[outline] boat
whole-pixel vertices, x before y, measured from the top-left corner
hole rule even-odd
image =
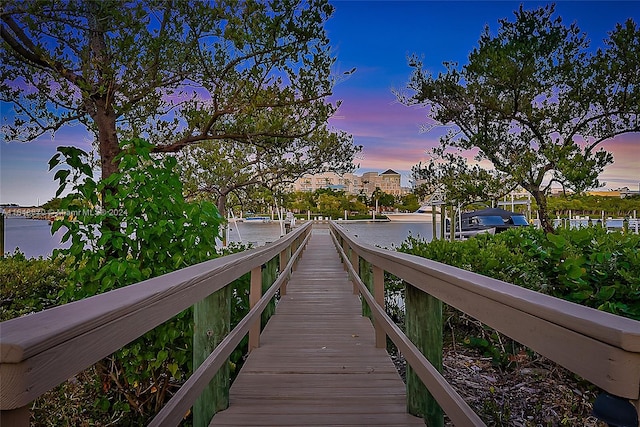
[[[245,217],[242,223],[249,224],[266,223],[271,222],[271,218],[268,216],[253,216],[251,217]]]
[[[528,226],[529,224],[525,216],[522,214],[509,211],[499,208],[489,208],[487,209],[478,210],[462,214],[461,217],[462,228],[484,227],[485,228],[495,227],[495,232],[499,233],[513,227]]]
[[[494,234],[502,232],[510,228],[530,225],[524,215],[499,208],[488,208],[464,213],[460,215],[460,222],[456,226],[455,236],[458,238],[466,238],[483,233]],[[449,235],[449,222],[447,219],[447,230],[446,235]]]
[[[433,211],[434,207],[430,205],[424,205],[414,212],[402,213],[388,213],[384,214],[390,221],[399,222],[433,222]],[[435,218],[436,222],[440,222],[440,215],[435,208]]]
[[[479,234],[487,234],[494,235],[496,231],[496,227],[489,227],[487,228],[465,229],[461,231],[456,231],[454,234],[454,238],[457,240],[465,240],[471,237],[473,237]],[[447,238],[450,235],[448,231],[444,233]]]

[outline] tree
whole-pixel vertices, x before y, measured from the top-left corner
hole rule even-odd
[[[377,186],[371,196],[371,205],[376,207],[376,200],[377,202],[377,206],[386,207],[393,207],[395,203],[395,198],[393,195],[386,193]]]
[[[501,19],[497,35],[493,36],[487,26],[479,41],[479,46],[472,51],[467,64],[459,69],[457,63],[444,63],[446,71],[434,77],[422,67],[421,60],[413,55],[408,64],[414,69],[408,88],[411,94],[396,94],[403,103],[425,105],[433,122],[450,126],[450,131],[441,138],[441,148],[478,149],[477,160],[489,160],[496,171],[507,175],[531,194],[537,202],[542,227],[547,231],[554,230],[547,212],[545,191],[555,182],[579,192],[598,185],[598,177],[604,167],[613,161],[611,154],[601,149],[601,143],[625,132],[639,132],[638,111],[640,107],[640,33],[635,23],[630,19],[610,32],[604,48],[592,53],[588,51],[589,41],[576,25],[564,26],[551,5],[531,11],[521,8],[515,12],[515,22]]]
[[[3,3],[1,35],[3,50],[1,94],[3,101],[14,105],[11,122],[2,129],[7,139],[29,141],[47,132],[53,133],[67,123],[79,122],[95,133],[103,179],[118,171],[119,140],[123,137],[144,137],[154,144],[156,152],[174,152],[203,141],[231,141],[262,147],[286,148],[292,142],[312,136],[330,139],[336,137],[327,128],[327,120],[338,106],[325,102],[334,82],[329,70],[333,62],[323,24],[334,10],[327,0],[280,0],[271,2],[222,0],[163,1],[145,0],[130,2],[107,0],[26,0]]]
[[[487,170],[477,165],[469,165],[465,157],[452,153],[441,153],[426,165],[418,164],[412,168],[412,175],[414,180],[421,183],[418,192],[429,197],[437,193],[444,202],[453,206],[465,206],[472,203],[498,200],[516,188],[518,186],[505,174]]]
[[[353,167],[352,159],[358,149],[353,145],[351,136],[341,132],[335,132],[323,135],[315,132],[308,137],[293,139],[287,145],[267,144],[263,146],[245,144],[232,141],[207,141],[184,150],[179,157],[183,166],[185,186],[191,196],[208,196],[214,199],[221,214],[226,215],[228,197],[234,193],[239,200],[246,199],[243,194],[256,186],[275,191],[306,173],[316,174],[329,170],[341,172],[351,171]]]
[[[296,191],[287,195],[288,200],[286,206],[293,211],[299,213],[306,212],[310,212],[314,209],[313,193],[309,192],[301,191]]]
[[[417,195],[413,193],[402,195],[400,203],[395,206],[399,209],[403,211],[414,212],[420,208],[420,202]]]
[[[319,193],[317,197],[317,204],[316,206],[319,212],[324,215],[327,215],[333,218],[338,218],[342,216],[343,210],[343,204],[340,195],[336,193],[330,192],[326,192],[322,193]]]

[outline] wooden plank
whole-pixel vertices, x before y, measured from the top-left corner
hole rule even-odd
[[[375,426],[424,426],[424,420],[407,414],[405,386],[384,348],[376,348],[374,330],[369,319],[361,317],[361,302],[357,295],[353,295],[352,286],[328,234],[314,233],[289,282],[286,295],[278,302],[275,314],[266,326],[260,338],[261,346],[253,350],[231,388],[229,408],[215,415],[210,426],[288,426],[298,425],[314,426],[360,425]]]
[[[193,358],[193,366],[195,370],[206,361],[209,356],[222,341],[230,331],[231,306],[230,299],[231,294],[230,287],[225,287],[194,305]],[[230,371],[228,363],[223,363],[213,380],[206,387],[193,406],[193,427],[206,426],[215,413],[228,407],[229,401],[229,381]]]
[[[360,257],[410,283],[416,288],[433,296],[496,329],[613,394],[633,400],[640,398],[640,322],[569,302],[494,279],[411,255],[387,251],[349,240]],[[337,226],[336,231],[343,238],[349,237]]]
[[[2,382],[0,389],[0,408],[4,410],[17,408],[27,405],[39,396],[89,366],[112,353],[153,328],[216,291],[251,269],[274,257],[284,248],[309,230],[302,228],[274,244],[212,260],[103,294],[1,323],[2,332],[0,339],[0,375]]]

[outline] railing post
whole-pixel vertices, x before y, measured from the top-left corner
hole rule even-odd
[[[261,295],[265,293],[274,282],[277,276],[277,265],[278,259],[275,257],[270,260],[266,262],[262,270],[262,274]],[[276,304],[275,303],[275,296],[265,308],[262,314],[261,319],[261,331],[268,321],[271,316],[275,313]]]
[[[360,258],[360,277],[362,281],[370,292],[373,293],[373,284],[372,282],[373,278],[371,272],[371,264],[362,258]],[[362,316],[367,317],[371,319],[373,318],[370,307],[369,307],[364,298],[362,298]]]
[[[384,309],[385,305],[384,284],[384,270],[373,264],[373,278],[374,298],[377,304]],[[386,348],[386,334],[382,328],[374,318],[374,324],[376,343],[376,348]]]
[[[405,282],[405,325],[406,335],[438,371],[442,373],[442,302],[430,295]],[[410,414],[424,418],[426,423],[430,427],[444,427],[444,419],[442,410],[434,398],[411,368],[407,366],[406,374],[407,392],[407,409]]]
[[[351,265],[355,271],[355,273],[358,277],[360,274],[360,258],[356,252],[352,249],[351,248],[350,261]],[[355,278],[352,278],[353,288],[353,293],[356,294],[358,293],[358,290]]]
[[[231,286],[225,287],[194,304],[194,319],[193,358],[194,370],[198,368],[226,336],[230,330],[231,306],[230,302]],[[229,407],[229,395],[230,377],[229,364],[225,362],[194,404],[193,409],[193,423],[194,427],[208,426],[214,414]]]
[[[249,300],[250,308],[254,307],[260,299],[262,295],[262,272],[261,265],[251,270],[250,289]],[[262,321],[258,320],[251,326],[249,333],[249,352],[259,347],[259,342],[261,322]]]
[[[10,410],[4,410],[0,411],[0,426],[30,427],[30,411],[29,406],[24,406],[19,408]]]

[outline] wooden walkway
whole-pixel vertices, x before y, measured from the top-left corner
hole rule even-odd
[[[279,301],[276,311],[261,335],[260,347],[251,353],[230,390],[230,407],[214,416],[210,426],[424,426],[424,420],[406,414],[405,386],[386,351],[375,347],[374,331],[369,319],[362,317],[360,300],[352,291],[352,287],[327,230],[313,230],[312,237],[287,287],[287,294]]]

